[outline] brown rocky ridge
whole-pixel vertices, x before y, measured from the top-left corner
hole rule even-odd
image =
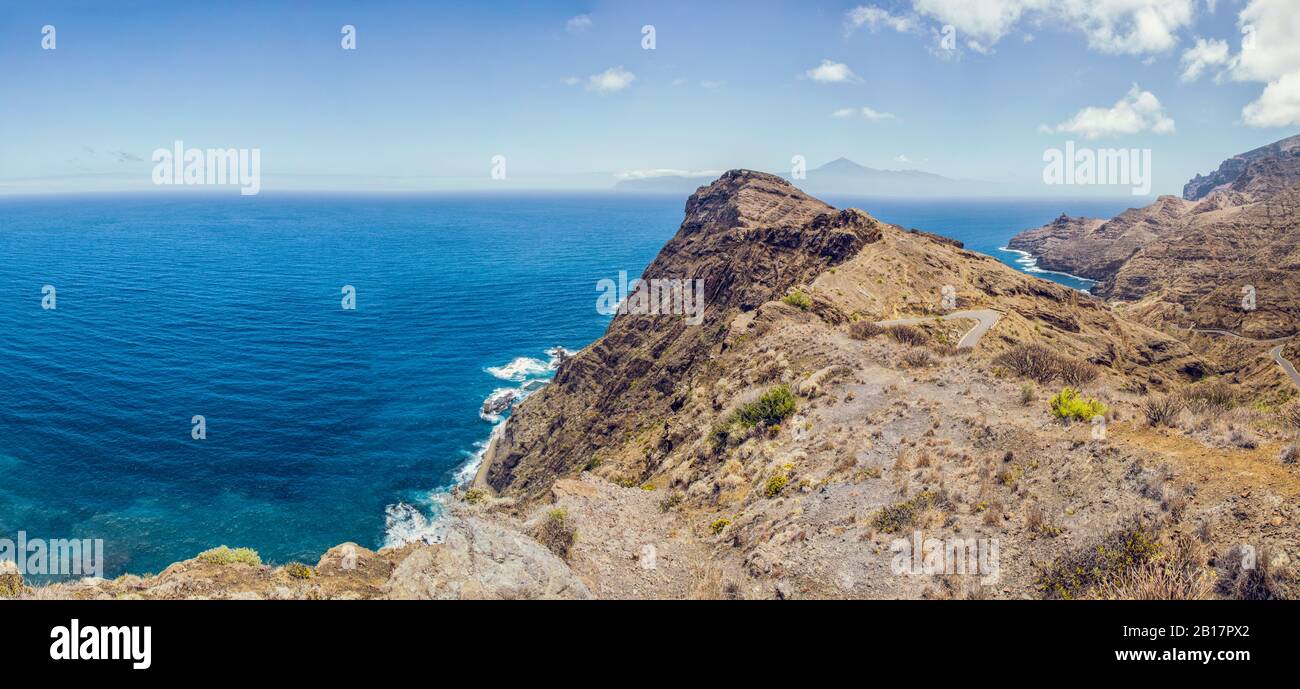
[[[1244,387],[1218,388],[1213,367],[1184,337],[1140,322],[1102,299],[1023,273],[941,238],[880,222],[862,210],[833,208],[772,175],[736,169],[697,191],[686,204],[684,222],[642,277],[704,279],[706,302],[703,322],[692,326],[683,315],[618,314],[602,337],[560,365],[552,384],[522,401],[496,435],[474,485],[448,495],[444,542],[370,552],[340,545],[311,568],[189,560],[156,575],[21,589],[27,597],[403,597],[792,598],[1295,597],[1300,487],[1289,408],[1267,406]],[[915,537],[946,543],[996,544],[996,571],[900,569],[897,549]],[[955,345],[976,323],[967,313],[998,316],[973,348]],[[882,329],[876,322],[913,318],[915,325]]]
[[[1253,388],[1271,388],[1280,399],[1294,393],[1294,385],[1268,354],[1273,339],[1290,337],[1300,331],[1300,160],[1300,136],[1294,136],[1228,159],[1212,175],[1196,177],[1185,186],[1184,198],[1165,196],[1145,208],[1131,209],[1109,221],[1063,217],[1045,227],[1022,232],[1010,241],[1009,247],[1036,255],[1041,266],[1099,280],[1091,291],[1122,308],[1127,318],[1191,341],[1212,371]],[[1209,332],[1224,331],[1240,338]]]

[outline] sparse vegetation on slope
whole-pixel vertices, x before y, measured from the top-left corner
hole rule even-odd
[[[259,554],[251,548],[238,548],[232,549],[223,545],[203,552],[197,557],[200,561],[218,565],[241,564],[253,566],[259,566],[263,563]]]
[[[1104,415],[1107,410],[1105,405],[1094,398],[1084,398],[1073,388],[1065,387],[1049,402],[1053,417],[1064,420],[1071,420],[1090,421],[1094,416]]]
[[[536,539],[561,558],[567,559],[573,546],[577,541],[577,530],[570,522],[568,512],[563,508],[556,508],[548,511],[544,517],[536,532]]]
[[[1005,368],[1019,376],[1031,379],[1039,383],[1046,383],[1059,378],[1067,385],[1078,387],[1096,380],[1100,373],[1096,366],[1058,353],[1043,345],[1034,343],[1025,343],[1016,346],[995,358],[995,364]]]
[[[808,310],[812,305],[812,300],[808,295],[801,291],[795,290],[783,298],[782,302],[803,310]]]

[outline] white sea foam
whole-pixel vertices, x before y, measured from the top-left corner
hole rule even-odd
[[[999,247],[1000,251],[1017,254],[1020,256],[1013,261],[1019,265],[1024,272],[1034,274],[1053,274],[1063,276],[1086,283],[1088,286],[1095,284],[1095,280],[1075,275],[1061,271],[1055,271],[1043,269],[1037,266],[1038,258],[1032,254],[1026,251],[1011,249],[1007,247]]]
[[[436,503],[431,511],[433,516],[427,516],[421,509],[405,502],[401,502],[386,506],[385,525],[385,538],[383,547],[399,547],[408,543],[419,542],[429,544],[442,542],[445,526],[438,517],[441,513],[441,497],[437,495],[430,495],[430,503]]]
[[[441,542],[446,527],[442,519],[444,501],[453,487],[470,485],[475,477],[491,442],[499,437],[506,422],[501,414],[485,414],[480,408],[480,417],[494,424],[488,437],[474,444],[474,450],[466,453],[466,462],[456,470],[452,484],[434,490],[428,495],[429,513],[405,501],[386,506],[384,547],[395,547],[414,542],[434,543]],[[502,387],[494,389],[485,400],[485,406],[488,402],[514,397],[516,404],[543,387],[563,360],[573,356],[577,353],[558,346],[546,350],[549,360],[544,362],[533,357],[518,357],[502,367],[487,367],[486,372],[499,379],[520,383],[519,387]]]
[[[553,370],[558,368],[562,361],[573,357],[577,353],[560,346],[556,346],[545,351],[550,358],[548,364],[548,368]]]
[[[485,398],[479,413],[480,418],[491,423],[496,423],[502,420],[504,411],[508,411],[511,407],[526,395],[528,389],[524,387],[518,388],[497,388]],[[502,411],[494,412],[489,410],[500,407]]]
[[[519,357],[503,366],[485,368],[488,373],[499,379],[517,382],[522,382],[528,378],[548,374],[552,369],[551,365],[541,360],[530,357]]]

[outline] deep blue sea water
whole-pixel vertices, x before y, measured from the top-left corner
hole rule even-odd
[[[684,203],[679,197],[607,195],[361,196],[265,195],[253,197],[146,195],[0,198],[0,538],[104,538],[108,575],[151,571],[219,544],[255,547],[268,562],[315,561],[325,549],[348,540],[372,547],[420,533],[436,503],[431,495],[451,484],[493,428],[478,412],[487,395],[550,376],[548,348],[579,349],[602,334],[608,319],[595,311],[597,280],[639,273],[680,224]],[[1017,256],[997,251],[1014,232],[1049,221],[1060,213],[1111,216],[1131,203],[1116,202],[828,200],[838,206],[859,206],[887,221],[946,234],[1013,265]],[[356,288],[356,310],[341,308],[343,285]],[[206,440],[190,437],[195,414],[206,418]],[[56,288],[56,309],[42,309],[42,286]]]

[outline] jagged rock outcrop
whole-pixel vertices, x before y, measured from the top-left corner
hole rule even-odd
[[[533,496],[545,491],[556,477],[581,467],[603,447],[620,441],[627,432],[655,432],[659,444],[670,446],[676,441],[658,425],[690,392],[695,374],[720,347],[722,329],[739,312],[750,312],[794,286],[853,256],[862,246],[881,239],[880,223],[859,210],[840,211],[807,195],[777,176],[736,169],[690,196],[682,226],[643,273],[644,279],[703,279],[705,302],[703,322],[691,326],[682,315],[621,314],[615,317],[605,336],[559,368],[552,384],[524,402],[515,413],[526,410],[527,420],[508,423],[487,450],[485,481],[494,488]],[[534,460],[521,465],[524,456]]]
[[[1063,272],[1094,280],[1101,280],[1110,276],[1143,247],[1177,226],[1180,220],[1191,208],[1191,204],[1172,196],[1162,196],[1155,203],[1143,208],[1129,209],[1109,221],[1062,215],[1044,227],[1019,233],[1009,241],[1008,248],[1033,254],[1038,260],[1038,266],[1044,269]]]
[[[1294,136],[1228,159],[1211,176],[1197,176],[1185,187],[1185,200],[1165,195],[1145,208],[1131,209],[1107,222],[1062,217],[1047,226],[1023,232],[1012,239],[1008,246],[1035,254],[1041,266],[1098,280],[1092,291],[1105,299],[1142,302],[1128,313],[1138,320],[1157,327],[1172,325],[1225,329],[1262,340],[1294,333],[1300,325],[1300,285],[1295,272],[1300,240],[1300,136]],[[1247,291],[1254,294],[1252,307],[1243,306]]]
[[[560,368],[551,385],[523,402],[491,443],[477,484],[529,500],[542,496],[555,479],[601,462],[607,456],[637,452],[622,480],[638,481],[699,440],[698,409],[700,392],[717,378],[717,358],[774,321],[801,311],[778,301],[791,289],[831,275],[850,261],[862,262],[866,270],[848,270],[854,279],[831,292],[814,290],[805,316],[832,326],[867,313],[896,318],[899,307],[935,309],[944,285],[971,285],[973,299],[991,300],[1016,317],[1001,328],[1025,338],[1046,326],[1070,337],[1063,350],[1129,374],[1138,388],[1159,387],[1183,377],[1196,378],[1204,368],[1185,346],[1166,336],[1120,323],[1096,301],[1068,288],[1025,276],[987,257],[963,250],[958,243],[883,224],[859,210],[837,211],[778,178],[760,173],[733,170],[690,197],[682,226],[645,271],[646,278],[703,278],[707,297],[706,315],[699,326],[688,325],[681,316],[618,315],[605,335]],[[629,450],[628,439],[637,438],[639,450]],[[895,239],[879,250],[886,235]]]
[[[1208,367],[1203,373],[1229,375],[1263,389],[1290,395],[1293,385],[1264,349],[1270,340],[1300,333],[1300,176],[1300,136],[1295,136],[1231,157],[1209,176],[1198,175],[1184,187],[1184,200],[1166,195],[1145,208],[1131,209],[1107,222],[1063,217],[1042,228],[1022,232],[1009,242],[1009,247],[1033,253],[1042,266],[1098,280],[1091,291],[1102,298],[1123,304],[1126,319],[1195,340],[1196,352]],[[1198,336],[1192,328],[1232,333],[1239,336]]]
[[[301,565],[281,567],[235,563],[216,563],[197,558],[175,563],[156,576],[126,575],[113,580],[92,579],[28,589],[19,594],[29,598],[132,599],[429,599],[527,599],[550,598],[581,599],[592,597],[587,587],[565,562],[539,543],[518,531],[474,517],[451,514],[446,519],[443,543],[419,544],[373,551],[352,543],[339,544],[325,553],[313,569]],[[3,565],[12,563],[0,562],[0,593],[7,580]]]
[[[1190,417],[1186,426],[1214,446],[1145,423],[1144,392],[1180,392],[1213,368],[1178,338],[1132,321],[1123,309],[1059,284],[1033,277],[943,238],[879,222],[860,210],[836,210],[769,175],[733,170],[689,199],[683,226],[646,271],[646,278],[703,278],[708,302],[697,326],[682,315],[618,314],[602,338],[559,366],[554,382],[522,401],[498,433],[474,489],[446,495],[442,542],[371,551],[349,543],[329,550],[314,568],[182,561],[155,577],[125,577],[23,590],[24,597],[123,598],[792,598],[1039,597],[1043,566],[1096,546],[1136,519],[1161,519],[1170,539],[1194,529],[1215,553],[1244,542],[1266,549],[1294,547],[1300,479],[1275,459],[1293,435],[1264,424],[1245,437],[1247,418]],[[896,540],[918,529],[939,540],[972,539],[1001,544],[1003,556],[995,572],[900,573],[895,566]],[[1073,385],[1111,407],[1102,426],[1059,420],[1047,399],[1064,385],[1068,367]],[[1030,342],[1048,349],[1062,367],[1031,379],[1001,356]],[[973,349],[953,346],[976,323],[952,312],[960,310],[999,316]],[[894,318],[916,323],[910,337],[890,337],[860,325]],[[736,413],[785,387],[790,403],[761,404],[763,419],[746,425]]]
[[[1232,157],[1224,161],[1217,170],[1206,176],[1197,175],[1184,186],[1183,198],[1194,201],[1204,198],[1217,189],[1225,188],[1253,199],[1264,198],[1300,182],[1300,134],[1273,143]]]
[[[0,599],[15,597],[23,590],[24,582],[21,572],[14,562],[6,559],[7,560],[0,560]]]

